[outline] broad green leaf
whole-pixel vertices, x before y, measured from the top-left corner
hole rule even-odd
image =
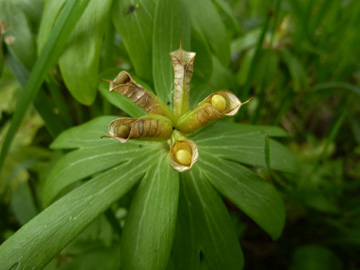
[[[210,182],[225,196],[229,199],[246,214],[250,217],[261,227],[275,239],[279,237],[283,228],[285,220],[285,209],[281,198],[273,186],[261,178],[255,173],[243,166],[234,162],[211,156],[202,152],[202,157],[198,163],[199,168]]]
[[[343,267],[340,258],[331,250],[324,246],[318,245],[305,245],[299,247],[295,249],[295,251],[292,256],[293,261],[290,268],[292,270],[300,270],[304,269],[311,270],[339,270],[343,269]]]
[[[178,215],[175,234],[174,242],[172,250],[171,262],[173,267],[169,269],[180,270],[184,269],[191,270],[198,270],[200,266],[200,240],[198,228],[200,226],[196,226],[196,222],[194,212],[191,210],[193,209],[191,199],[188,194],[185,193],[184,183],[185,179],[181,173],[180,182],[180,191],[178,211]]]
[[[178,223],[180,225],[177,237],[185,237],[180,242],[181,246],[178,248],[183,249],[180,253],[174,253],[175,265],[175,269],[198,269],[200,254],[194,254],[194,252],[202,251],[205,260],[211,269],[242,269],[244,261],[242,252],[233,227],[232,226],[231,220],[226,208],[220,197],[212,186],[200,171],[199,166],[194,166],[193,170],[188,173],[181,174],[181,180],[179,213],[187,213],[187,215],[179,217]],[[191,250],[186,251],[187,247]]]
[[[69,153],[61,158],[56,164],[49,175],[44,187],[43,194],[43,201],[44,205],[48,205],[58,194],[62,190],[66,187],[82,179],[90,176],[94,174],[110,168],[118,164],[124,163],[130,160],[146,158],[145,157],[151,154],[153,150],[149,144],[142,143],[141,149],[136,142],[122,144],[112,139],[108,139],[113,143],[103,143],[99,137],[96,147],[76,150]]]
[[[138,189],[132,202],[123,232],[122,245],[122,251],[123,265],[124,269],[152,269],[157,270],[166,269],[172,245],[175,229],[179,191],[179,175],[169,165],[167,155],[165,149],[152,158],[152,166],[147,167],[147,172]]]
[[[174,74],[172,68],[172,62],[169,53],[178,49],[181,43],[183,50],[190,51],[190,42],[191,28],[189,11],[182,0],[174,0],[170,1],[166,0],[158,0],[156,4],[153,33],[153,38],[152,42],[153,48],[153,79],[156,93],[165,103],[170,102],[172,103],[172,92],[174,89]]]
[[[143,79],[151,82],[152,76],[152,49],[153,25],[153,18],[155,11],[155,0],[147,0],[149,1],[140,0],[135,5],[133,0],[123,0],[121,1],[115,1],[112,7],[112,19],[116,29],[122,40],[128,53],[137,75]]]
[[[148,158],[138,162],[125,163],[97,176],[69,193],[54,203],[43,211],[20,229],[11,237],[0,246],[0,269],[9,269],[16,266],[20,269],[41,269],[69,243],[73,239],[103,212],[107,209],[133,187],[145,173],[147,168],[152,164],[153,156],[149,156]]]
[[[53,148],[65,148],[80,147],[80,149],[70,152],[61,158],[54,167],[49,175],[44,187],[43,194],[43,203],[47,205],[66,187],[82,179],[110,168],[116,165],[128,162],[136,162],[136,160],[142,160],[156,152],[162,145],[158,143],[154,143],[142,141],[131,141],[125,144],[122,144],[113,139],[109,138],[101,139],[100,136],[108,134],[107,125],[116,117],[100,117],[82,125],[68,130],[59,136],[52,145]]]
[[[108,19],[110,7],[113,0],[106,0],[104,1],[90,1],[90,2],[72,33],[66,47],[59,60],[59,65],[64,81],[70,92],[79,102],[87,105],[91,105],[95,99],[98,80],[99,63],[102,41],[104,33],[104,29]]]
[[[22,8],[25,12],[30,21],[33,28],[37,29],[40,22],[43,11],[44,0],[12,0],[12,2],[14,2],[18,4],[20,8]]]
[[[219,14],[214,5],[211,1],[203,0],[191,1],[193,0],[187,0],[188,8],[191,12],[191,17],[192,23],[196,29],[199,29],[206,39],[211,48],[215,55],[220,61],[224,66],[228,66],[231,60],[230,49],[230,42],[227,31]]]
[[[196,55],[194,63],[194,72],[192,81],[191,86],[193,88],[199,85],[199,86],[205,84],[212,78],[213,69],[213,62],[211,53],[210,48],[204,36],[199,31],[192,27],[191,32],[191,51],[196,52]],[[190,91],[190,98],[192,93],[194,91]]]
[[[261,127],[255,127],[254,131],[249,128],[247,132],[241,132],[242,126],[234,123],[214,123],[195,134],[192,138],[197,144],[200,152],[200,157],[204,151],[210,155],[211,155],[239,162],[248,165],[266,168],[265,157],[265,139],[264,141],[265,134],[271,135],[271,133],[266,131],[267,128],[264,128],[265,132],[261,131]],[[271,169],[287,173],[296,173],[296,160],[294,155],[285,147],[279,143],[270,139],[270,155],[271,159],[270,164]],[[217,134],[212,136],[208,134]]]
[[[37,212],[32,193],[28,182],[24,180],[24,182],[19,183],[18,188],[13,190],[12,192],[11,201],[11,208],[20,224],[23,225],[25,224],[35,216],[36,216]]]
[[[78,126],[68,129],[59,135],[51,145],[50,147],[53,149],[61,149],[84,148],[90,148],[94,147],[98,143],[100,137],[108,134],[108,127],[111,121],[119,117],[113,116],[103,116],[93,119],[88,122]],[[104,144],[107,143],[112,144],[114,141],[104,139]]]
[[[26,69],[30,70],[35,62],[36,58],[36,46],[34,36],[32,32],[31,27],[25,12],[21,7],[17,1],[11,0],[2,0],[0,3],[0,18],[3,22],[5,27],[4,38],[9,42],[6,42],[8,48],[17,61],[23,65]]]
[[[44,80],[45,76],[57,59],[65,45],[68,37],[87,5],[89,0],[83,0],[81,1],[69,1],[65,3],[64,7],[60,13],[41,54],[34,66],[25,86],[23,95],[20,96],[17,104],[17,108],[14,115],[9,129],[4,142],[4,147],[2,147],[0,157],[0,171],[2,167],[14,136],[18,128],[19,127],[26,112]]]
[[[240,24],[237,20],[235,16],[235,13],[233,9],[226,0],[214,0],[213,1],[218,8],[223,12],[230,21],[231,24],[233,28],[237,35],[240,31]]]
[[[44,47],[46,43],[57,19],[66,1],[67,0],[60,0],[56,1],[52,0],[49,0],[45,1],[44,9],[38,35],[37,42],[37,43],[38,44],[37,49],[38,54],[39,56]]]

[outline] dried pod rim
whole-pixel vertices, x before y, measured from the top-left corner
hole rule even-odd
[[[197,145],[193,141],[185,139],[180,139],[182,140],[176,140],[174,144],[172,146],[169,153],[169,162],[171,167],[175,170],[179,172],[187,171],[191,169],[198,159],[199,157],[199,153]],[[176,158],[176,152],[182,149],[187,150],[187,151],[191,150],[192,160],[190,164],[188,165],[184,165],[178,162]],[[183,147],[185,146],[183,144],[187,144],[187,147]],[[182,144],[182,146],[177,145]],[[183,149],[186,148],[188,149]]]

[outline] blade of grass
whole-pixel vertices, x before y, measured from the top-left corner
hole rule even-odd
[[[316,161],[315,162],[312,169],[307,177],[303,179],[303,180],[300,184],[300,186],[306,187],[306,185],[309,181],[314,172],[315,172],[326,154],[328,149],[330,145],[335,139],[338,133],[347,114],[345,110],[339,117],[332,128],[330,132],[328,137],[327,137],[325,145],[320,155]]]
[[[271,20],[272,14],[273,13],[269,12],[265,20],[260,37],[257,43],[256,50],[254,57],[252,60],[249,73],[245,84],[243,90],[242,88],[241,96],[242,100],[247,100],[251,86],[252,81],[255,74],[256,66],[259,60],[260,55],[266,32],[268,28],[270,20]],[[241,110],[238,115],[239,117],[241,114]]]
[[[54,113],[54,107],[51,103],[43,88],[36,94],[33,102],[36,109],[45,123],[46,128],[52,137],[54,138],[62,132],[65,128],[62,120],[59,116]],[[29,71],[19,62],[15,58],[10,52],[6,52],[5,57],[6,61],[14,76],[22,87],[24,87],[29,76]]]
[[[25,86],[23,95],[19,97],[17,104],[17,108],[12,119],[11,125],[6,135],[0,156],[0,172],[13,139],[18,128],[30,104],[41,86],[48,71],[58,58],[65,45],[67,40],[81,15],[88,4],[89,0],[83,0],[81,1],[67,1],[64,6],[58,18],[41,54],[37,60],[33,69]]]

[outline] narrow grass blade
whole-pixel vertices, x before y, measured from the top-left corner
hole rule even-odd
[[[56,22],[48,40],[40,56],[36,62],[34,67],[25,86],[24,93],[19,99],[17,103],[17,108],[12,119],[11,125],[5,139],[4,144],[1,150],[0,159],[0,171],[4,163],[5,159],[8,152],[14,136],[30,104],[41,86],[48,71],[55,62],[63,49],[69,36],[87,5],[90,0],[83,0],[81,1],[67,1]]]

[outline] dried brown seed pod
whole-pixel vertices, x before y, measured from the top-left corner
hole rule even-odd
[[[174,72],[174,112],[176,117],[179,117],[184,114],[189,110],[189,102],[190,86],[191,80],[193,73],[193,66],[194,60],[196,53],[184,51],[181,47],[170,54],[172,61]]]
[[[199,157],[199,152],[197,146],[193,141],[187,140],[177,140],[179,141],[175,141],[175,142],[171,148],[169,155],[169,162],[172,168],[177,171],[180,172],[186,171],[191,169],[192,167],[198,159]]]
[[[147,113],[152,114],[156,114],[165,116],[174,121],[174,114],[166,104],[159,98],[151,92],[145,89],[139,84],[138,85],[126,71],[123,71],[118,74],[114,81],[110,81],[110,85],[109,90],[119,93],[124,96],[130,99],[141,108],[143,108]]]
[[[206,99],[201,102],[192,110],[183,115],[178,121],[176,127],[181,131],[185,133],[191,133],[217,120],[226,116],[232,116],[236,114],[240,108],[242,104],[235,94],[228,90],[220,90],[210,95]]]
[[[110,137],[114,138],[122,143],[124,143],[131,139],[159,141],[164,141],[170,138],[173,130],[173,126],[171,121],[167,118],[159,115],[151,115],[151,114],[137,119],[129,118],[120,118],[115,120],[110,123],[109,128]]]
[[[190,170],[195,163],[199,157],[199,152],[196,144],[192,141],[187,139],[185,135],[178,131],[174,129],[170,142],[169,162],[173,169],[179,172]]]

